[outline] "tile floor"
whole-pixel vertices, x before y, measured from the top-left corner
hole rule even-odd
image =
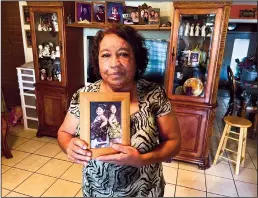
[[[7,197],[82,197],[81,188],[81,165],[71,163],[63,153],[57,143],[56,139],[48,137],[39,138],[35,137],[35,131],[29,130],[24,131],[21,125],[10,129],[9,144],[12,150],[13,158],[9,160],[2,156],[2,196]],[[245,164],[241,168],[238,176],[234,175],[234,166],[228,160],[219,160],[218,164],[206,170],[199,170],[196,165],[175,161],[171,163],[163,163],[165,179],[167,183],[165,193],[165,197],[221,197],[225,196],[236,197],[257,197],[257,142],[248,138],[247,149],[247,158]],[[222,97],[218,97],[218,105],[214,127],[214,132],[212,137],[210,153],[212,161],[215,154],[219,143],[223,125],[221,119],[226,109],[228,98]],[[234,147],[231,142],[230,147]]]

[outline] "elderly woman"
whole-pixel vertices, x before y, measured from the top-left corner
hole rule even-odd
[[[141,76],[145,71],[148,61],[148,54],[147,50],[144,46],[144,40],[142,36],[130,26],[114,25],[103,31],[100,31],[96,34],[92,53],[95,72],[101,79],[94,83],[86,87],[81,88],[73,96],[68,112],[64,121],[58,132],[58,138],[59,144],[70,160],[76,163],[84,164],[82,190],[84,196],[98,197],[111,196],[123,197],[126,196],[132,197],[137,196],[143,197],[148,196],[153,196],[158,197],[163,196],[165,184],[162,168],[162,162],[170,159],[178,153],[180,149],[181,139],[179,128],[176,118],[172,111],[171,105],[162,86],[158,84],[141,79]],[[117,154],[98,157],[95,161],[91,159],[91,153],[87,146],[87,142],[75,137],[76,133],[79,133],[79,119],[80,115],[79,106],[79,92],[130,92],[130,109],[131,131],[131,146],[125,146],[118,144],[113,144],[112,148],[120,152]]]

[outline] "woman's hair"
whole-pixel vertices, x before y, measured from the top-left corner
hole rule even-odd
[[[106,108],[106,105],[104,104],[98,104],[96,109],[99,108],[103,109],[105,112]]]
[[[135,76],[134,80],[138,80],[141,75],[145,72],[149,60],[148,57],[148,51],[146,47],[145,46],[145,41],[144,37],[133,28],[131,26],[121,25],[117,25],[113,24],[113,25],[109,27],[103,31],[99,30],[94,38],[92,50],[92,60],[94,72],[97,77],[97,78],[101,78],[99,70],[99,57],[98,59],[99,54],[100,44],[104,37],[105,36],[110,34],[114,34],[128,42],[131,47],[132,47],[135,58],[136,70]]]

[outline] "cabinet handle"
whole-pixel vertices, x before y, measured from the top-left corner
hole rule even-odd
[[[175,54],[174,50],[175,52],[175,47],[173,47],[172,50],[172,63],[174,60]]]

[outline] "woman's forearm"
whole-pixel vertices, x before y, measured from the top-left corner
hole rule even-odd
[[[162,162],[170,159],[178,154],[181,148],[181,146],[180,141],[174,140],[167,140],[159,144],[153,151],[141,155],[142,159],[142,166],[157,163]]]
[[[66,150],[71,139],[75,137],[69,133],[68,133],[64,131],[59,130],[58,133],[58,143],[60,147],[63,151],[64,152],[66,153]]]

